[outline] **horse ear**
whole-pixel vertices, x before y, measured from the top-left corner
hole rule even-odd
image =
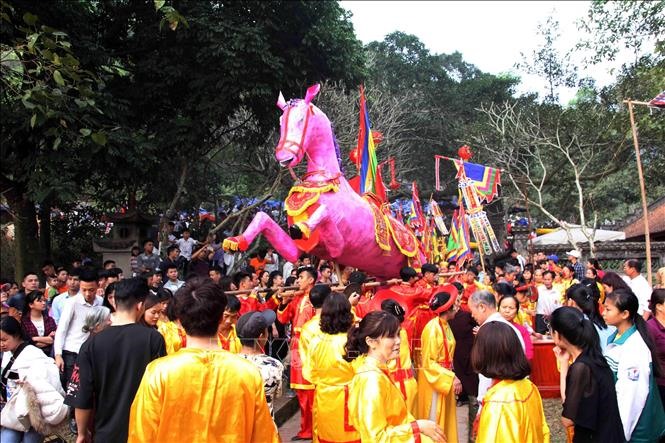
[[[320,89],[320,84],[314,84],[308,88],[306,94],[305,99],[304,99],[307,104],[309,104],[312,100],[318,93]]]
[[[281,91],[280,91],[276,105],[282,110],[284,110],[286,107],[286,102],[284,97]]]

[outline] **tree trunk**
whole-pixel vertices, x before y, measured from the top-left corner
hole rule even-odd
[[[42,251],[43,259],[52,259],[51,240],[51,206],[50,200],[46,200],[41,205],[39,211],[39,243],[41,251]]]
[[[11,192],[6,194],[8,204],[13,216],[14,227],[15,273],[15,280],[19,282],[27,271],[39,273],[39,267],[42,256],[38,234],[38,228],[36,214],[35,203],[20,192]]]
[[[162,215],[160,218],[159,227],[158,241],[160,245],[160,254],[162,257],[166,257],[166,245],[168,245],[168,224],[170,220],[176,213],[176,207],[181,197],[185,187],[186,180],[188,176],[189,169],[187,160],[183,160],[182,168],[177,187],[176,192],[171,201],[167,210]]]

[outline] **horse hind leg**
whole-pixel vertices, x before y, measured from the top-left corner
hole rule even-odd
[[[226,251],[246,251],[257,236],[261,234],[265,236],[267,240],[283,258],[294,263],[299,255],[299,250],[295,243],[283,229],[269,216],[263,212],[258,212],[254,217],[252,221],[244,232],[240,235],[225,239],[222,246]]]
[[[338,258],[343,253],[345,242],[343,237],[339,231],[335,220],[333,220],[330,212],[325,204],[321,204],[311,215],[307,221],[293,224],[289,229],[291,237],[297,239],[310,236],[313,231],[318,228],[320,232],[320,237],[328,252],[332,258]]]

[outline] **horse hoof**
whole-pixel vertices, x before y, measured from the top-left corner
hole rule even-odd
[[[295,240],[298,240],[303,238],[303,233],[300,228],[300,227],[295,224],[289,227],[289,233],[291,238]]]

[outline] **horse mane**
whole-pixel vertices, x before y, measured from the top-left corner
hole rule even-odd
[[[332,134],[333,142],[335,149],[336,156],[338,163],[339,168],[343,176],[344,174],[344,169],[338,140],[335,134],[335,130],[334,126],[331,121],[331,130]]]

